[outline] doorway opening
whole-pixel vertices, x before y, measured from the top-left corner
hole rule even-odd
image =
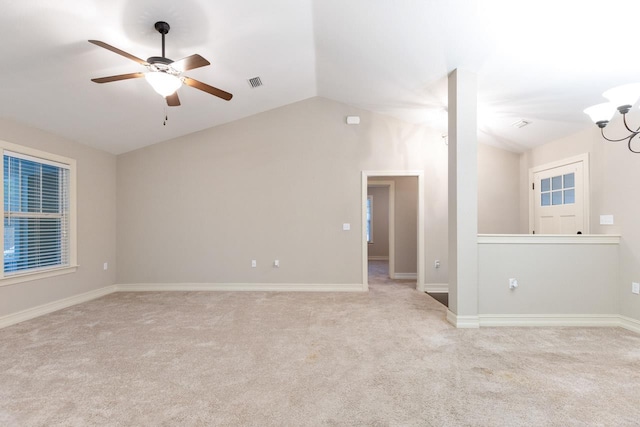
[[[417,291],[424,291],[424,184],[423,171],[362,171],[362,266],[363,290],[369,290],[369,248],[386,237],[388,241],[388,273],[390,279],[415,279]],[[400,211],[396,212],[397,192],[399,188],[396,184],[396,178],[401,179],[405,177],[414,177],[417,182],[417,188],[412,195],[415,199],[415,211],[411,212],[416,222],[414,231],[409,236],[396,225],[406,222],[404,217],[400,216]],[[388,191],[388,223],[387,230],[371,228],[375,217],[371,208],[376,206],[376,197],[370,198],[369,187],[373,189],[383,189]],[[397,242],[411,239],[415,246],[415,273],[402,271],[403,265],[408,259],[406,253],[401,253],[399,260]],[[372,255],[372,261],[378,263],[375,275],[379,273],[383,263],[387,262],[384,255]]]

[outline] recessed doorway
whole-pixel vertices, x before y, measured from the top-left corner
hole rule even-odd
[[[362,267],[363,289],[368,290],[369,277],[368,250],[369,241],[372,236],[369,226],[368,207],[372,203],[368,193],[370,181],[375,181],[374,185],[387,186],[393,188],[389,183],[393,177],[415,177],[417,184],[416,207],[417,215],[413,214],[416,219],[415,235],[402,237],[415,239],[415,264],[416,270],[415,277],[417,290],[424,291],[424,184],[423,171],[362,171]],[[389,210],[389,273],[392,279],[408,279],[408,275],[396,271],[397,261],[395,228],[393,224],[397,222],[395,208]],[[379,230],[373,230],[374,243],[376,234]],[[393,196],[389,195],[389,199],[395,198],[395,189]],[[392,201],[388,205],[393,206]]]

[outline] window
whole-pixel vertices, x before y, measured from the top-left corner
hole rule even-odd
[[[575,173],[571,173],[550,177],[541,180],[541,206],[547,206],[569,204],[575,203]]]
[[[373,196],[368,194],[367,199],[366,225],[367,241],[369,243],[373,243]]]
[[[75,161],[35,150],[0,142],[3,149],[3,190],[2,201],[4,212],[2,235],[4,246],[4,252],[2,268],[1,285],[50,276],[53,270],[58,274],[75,271],[75,186]]]

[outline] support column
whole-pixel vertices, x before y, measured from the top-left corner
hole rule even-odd
[[[448,215],[449,249],[448,253],[449,271],[449,310],[446,318],[457,327],[464,328],[478,327],[478,251],[477,247],[478,199],[477,124],[477,79],[475,74],[464,70],[456,69],[448,76]]]

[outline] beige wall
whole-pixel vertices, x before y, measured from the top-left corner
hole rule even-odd
[[[373,203],[373,207],[372,211],[373,215],[372,219],[373,241],[368,244],[368,256],[371,258],[389,258],[389,187],[368,187],[368,195],[372,196]]]
[[[521,181],[527,182],[529,168],[584,153],[589,153],[590,163],[590,182],[591,234],[619,233],[622,237],[620,248],[620,276],[610,278],[616,285],[616,295],[622,315],[640,320],[640,296],[631,293],[631,281],[640,282],[640,223],[637,219],[640,215],[640,200],[637,196],[637,184],[640,180],[640,155],[631,153],[624,143],[614,144],[604,142],[597,128],[594,126],[586,131],[549,143],[523,154],[521,160]],[[521,230],[526,230],[528,223],[528,194],[524,193],[521,196]],[[599,225],[599,215],[614,215],[614,225]],[[619,122],[610,126],[622,126]]]
[[[13,143],[71,158],[77,160],[77,198],[78,268],[77,272],[47,279],[37,280],[6,286],[0,286],[0,317],[6,315],[114,284],[116,272],[116,205],[116,156],[31,128],[10,121],[0,120],[0,139]],[[108,271],[103,270],[103,262],[108,262],[109,267]]]
[[[479,315],[563,314],[586,315],[614,315],[618,313],[617,282],[619,275],[619,246],[615,244],[526,244],[500,243],[500,244],[478,244],[479,256]],[[509,289],[509,278],[517,279],[519,286],[514,290]]]
[[[478,144],[478,234],[516,234],[520,232],[520,192],[521,188],[520,175],[520,154],[508,151],[483,144]]]
[[[417,211],[418,181],[417,177],[394,177],[395,187],[395,274],[412,273],[417,273]]]
[[[427,260],[442,259],[443,266],[438,273],[446,275],[446,148],[438,132],[320,98],[304,101],[122,155],[118,157],[118,283],[306,283],[345,284],[362,283],[361,171],[414,170],[425,170],[425,201],[427,216],[425,231]],[[361,124],[353,127],[345,124],[346,115],[361,115]],[[427,269],[426,282],[440,281],[431,269]],[[281,268],[270,267],[274,259],[280,259]],[[342,223],[351,223],[351,231],[342,231]],[[258,260],[258,268],[250,268],[250,259]]]

